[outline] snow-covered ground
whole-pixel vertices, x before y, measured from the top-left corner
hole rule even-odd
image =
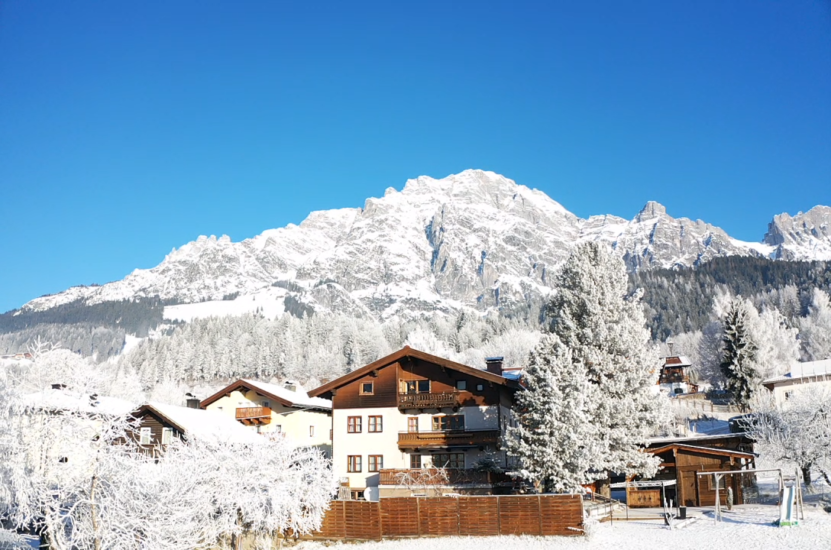
[[[770,506],[744,506],[723,512],[724,522],[715,523],[710,512],[682,529],[670,530],[660,521],[620,521],[596,525],[589,537],[513,537],[428,538],[364,543],[356,547],[353,543],[302,542],[297,546],[298,550],[316,550],[330,547],[359,548],[363,550],[433,550],[439,548],[452,548],[456,550],[537,550],[560,549],[589,550],[596,549],[633,550],[778,550],[782,549],[827,550],[831,547],[831,515],[820,508],[805,507],[805,519],[799,526],[781,528],[771,524],[777,516],[777,508]]]

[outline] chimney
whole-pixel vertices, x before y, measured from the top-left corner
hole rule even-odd
[[[497,375],[502,376],[503,372],[503,357],[499,356],[500,357],[488,357],[485,359],[486,363],[486,370],[491,373]]]
[[[297,389],[296,382],[290,380],[286,380],[284,384],[284,387],[290,391],[295,392]]]
[[[186,401],[186,407],[189,408],[195,409],[199,409],[202,401],[194,396],[190,396]]]

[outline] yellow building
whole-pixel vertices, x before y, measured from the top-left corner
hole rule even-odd
[[[272,384],[246,379],[239,379],[201,402],[200,408],[226,414],[257,433],[268,434],[278,434],[299,445],[320,447],[327,456],[331,456],[332,446],[331,427],[331,401],[326,399],[311,397],[300,387],[292,382],[282,385]]]

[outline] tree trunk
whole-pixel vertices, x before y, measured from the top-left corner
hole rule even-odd
[[[90,495],[91,520],[93,532],[93,538],[94,550],[101,550],[101,542],[98,527],[98,521],[95,502],[95,493],[98,479],[97,475],[93,475],[91,484]]]
[[[803,475],[804,483],[808,486],[812,485],[811,468],[812,464],[808,464],[800,467]]]
[[[611,481],[609,476],[605,477],[605,478],[597,480],[596,485],[597,489],[597,493],[607,498],[611,498]]]

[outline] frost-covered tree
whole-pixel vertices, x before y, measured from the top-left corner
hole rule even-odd
[[[804,348],[803,353],[805,359],[811,361],[827,359],[831,358],[831,301],[827,292],[814,288],[808,316],[802,319],[800,323],[802,340]]]
[[[750,425],[749,434],[756,442],[757,448],[764,456],[770,457],[778,464],[799,467],[807,484],[812,484],[812,469],[817,469],[827,482],[831,485],[831,392],[821,388],[806,388],[798,392],[787,402],[787,406],[777,406],[772,398],[757,399],[755,406],[756,412]]]
[[[722,358],[720,365],[726,380],[726,389],[731,392],[734,401],[743,409],[747,408],[761,381],[755,362],[757,347],[752,340],[748,308],[752,308],[752,304],[740,297],[736,297],[731,302],[724,319],[723,345]]]
[[[798,339],[798,329],[789,326],[787,318],[778,311],[773,305],[765,307],[760,313],[756,314],[755,308],[748,309],[750,340],[756,344],[756,350],[754,360],[759,379],[764,380],[770,377],[780,375],[789,371],[792,363],[800,358],[800,343]]]
[[[660,460],[641,452],[641,446],[669,417],[663,398],[654,391],[659,359],[656,350],[651,346],[638,296],[627,296],[627,278],[624,263],[603,245],[596,243],[588,243],[578,246],[565,263],[556,280],[557,293],[547,309],[551,319],[551,333],[568,353],[557,351],[560,347],[540,346],[530,359],[531,363],[544,361],[536,355],[554,353],[550,365],[569,360],[572,372],[567,377],[558,371],[551,371],[559,377],[542,383],[555,386],[568,398],[571,386],[582,384],[583,379],[592,386],[588,417],[590,425],[582,428],[592,435],[593,444],[582,449],[582,460],[573,470],[587,468],[586,476],[596,479],[605,479],[609,472],[652,475],[657,469]],[[544,403],[546,398],[542,394],[537,402]],[[574,422],[566,417],[563,422]],[[527,412],[518,411],[520,417]]]
[[[569,492],[578,490],[580,486],[597,479],[598,472],[592,469],[598,461],[597,427],[593,424],[593,405],[597,397],[597,387],[589,382],[586,370],[574,367],[571,351],[562,344],[556,335],[546,334],[531,355],[524,377],[525,390],[516,394],[517,426],[508,428],[505,443],[508,453],[516,458],[519,465],[516,474],[532,482],[537,492]]]

